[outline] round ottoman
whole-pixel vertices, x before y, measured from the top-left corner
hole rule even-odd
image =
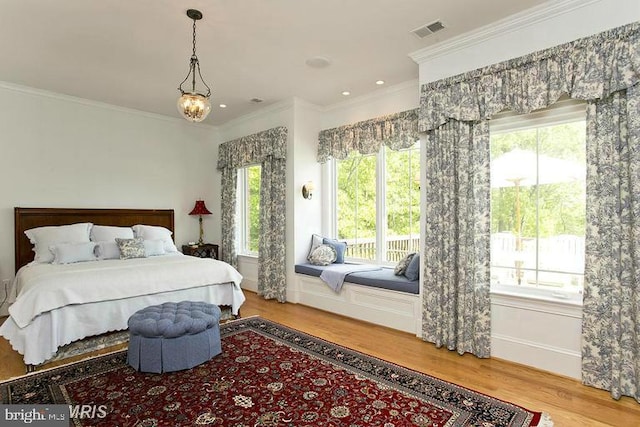
[[[183,301],[178,303],[166,303],[159,305],[147,307],[136,312],[128,319],[129,335],[129,346],[127,360],[130,366],[139,371],[156,373],[176,371],[191,368],[207,361],[222,352],[220,338],[219,323],[221,312],[218,306],[202,302]]]

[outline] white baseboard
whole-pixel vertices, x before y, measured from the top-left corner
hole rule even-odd
[[[258,292],[257,281],[248,279],[244,277],[241,283],[241,289],[251,291],[256,293]]]
[[[580,380],[581,378],[581,354],[576,352],[561,348],[554,347],[534,342],[519,339],[512,337],[492,334],[491,341],[491,356],[519,363]]]
[[[420,299],[419,295],[364,286],[345,282],[341,291],[338,295],[318,278],[306,275],[296,274],[297,284],[297,299],[298,303],[334,313],[415,334],[417,333],[416,326],[416,319],[421,317],[420,308]]]

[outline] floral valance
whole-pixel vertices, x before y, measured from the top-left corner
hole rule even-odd
[[[518,113],[526,113],[549,106],[557,101],[565,93],[576,99],[591,100],[604,98],[615,92],[632,86],[640,81],[640,23],[633,23],[568,43],[462,74],[426,84],[421,87],[419,130],[423,132],[435,129],[451,119],[466,121],[484,120],[505,109],[510,109]]]
[[[380,117],[335,128],[323,130],[319,133],[318,161],[323,164],[332,158],[339,159],[345,159],[353,150],[363,154],[370,154],[377,153],[383,144],[395,150],[412,147],[419,140],[418,129],[418,109],[413,109],[399,113]]]
[[[286,159],[287,145],[287,127],[276,127],[240,138],[222,143],[219,147],[217,169],[223,169],[228,167],[235,168],[239,168],[254,164],[262,163],[267,157],[275,158]]]

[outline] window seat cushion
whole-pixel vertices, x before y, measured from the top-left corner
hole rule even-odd
[[[345,278],[345,282],[391,290],[415,294],[419,294],[419,280],[412,281],[403,276],[395,276],[393,268],[382,267],[380,270],[355,272],[348,274]],[[323,271],[328,266],[319,266],[305,263],[295,265],[295,271],[296,273],[319,277]]]

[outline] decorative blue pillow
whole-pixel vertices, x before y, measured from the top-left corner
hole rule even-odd
[[[406,269],[404,273],[405,277],[409,280],[414,281],[419,279],[420,265],[420,254],[416,253],[412,258]]]
[[[329,245],[335,249],[336,253],[336,258],[335,263],[344,263],[344,257],[346,250],[347,246],[347,242],[341,242],[335,239],[323,238],[323,244]]]

